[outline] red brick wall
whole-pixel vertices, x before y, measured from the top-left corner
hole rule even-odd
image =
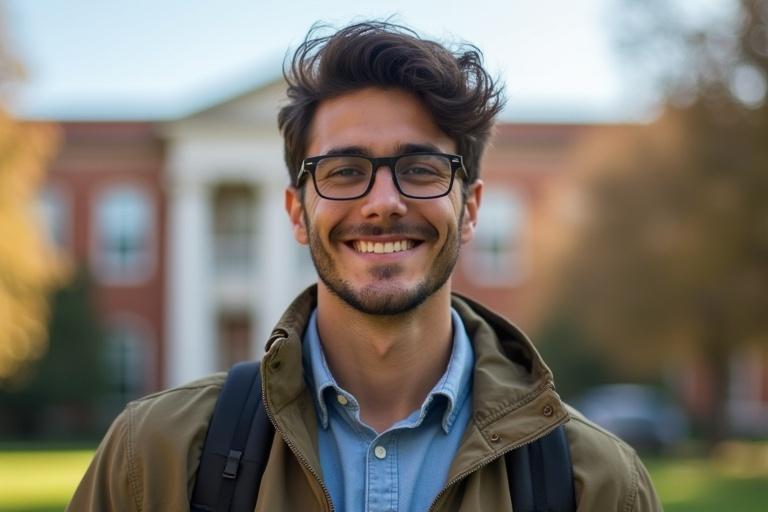
[[[60,152],[51,166],[48,181],[53,188],[61,192],[68,208],[69,251],[76,264],[93,269],[92,252],[94,225],[93,210],[98,195],[111,185],[126,184],[137,186],[148,193],[154,216],[153,270],[146,281],[135,284],[107,284],[94,278],[94,297],[97,307],[104,319],[125,316],[138,319],[149,332],[149,337],[154,346],[151,376],[147,391],[155,389],[162,381],[161,371],[164,366],[164,319],[165,203],[163,185],[164,148],[151,123],[95,123],[65,123],[61,125],[63,135]]]

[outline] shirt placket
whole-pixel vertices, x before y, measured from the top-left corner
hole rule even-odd
[[[375,438],[368,447],[366,461],[366,512],[397,512],[399,505],[398,459],[397,448],[397,436],[395,432],[387,432]]]

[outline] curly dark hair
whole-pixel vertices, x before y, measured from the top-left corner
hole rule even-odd
[[[423,103],[440,129],[455,141],[458,153],[462,155],[471,183],[477,179],[479,162],[492,130],[494,119],[504,105],[503,88],[482,66],[482,53],[474,45],[462,44],[452,50],[439,43],[421,38],[410,28],[384,21],[369,21],[348,26],[328,36],[317,35],[327,26],[314,25],[293,55],[284,65],[283,73],[288,85],[287,93],[288,103],[279,110],[278,125],[284,139],[284,156],[293,186],[297,186],[297,176],[308,145],[308,135],[315,110],[321,101],[366,87],[398,88],[415,94]]]

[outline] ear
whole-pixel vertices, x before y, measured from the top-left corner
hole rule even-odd
[[[285,191],[285,208],[292,226],[294,237],[299,244],[308,245],[308,232],[305,223],[304,210],[299,190],[292,186],[288,186]]]
[[[470,185],[466,201],[464,205],[464,212],[461,229],[461,243],[467,243],[473,239],[476,228],[479,210],[482,197],[483,187],[483,181],[478,179]]]

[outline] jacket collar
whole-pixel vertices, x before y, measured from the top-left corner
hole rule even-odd
[[[547,433],[569,419],[568,412],[555,391],[552,374],[531,342],[518,328],[499,315],[471,299],[454,293],[452,304],[462,318],[468,335],[473,342],[476,360],[473,384],[473,419],[468,425],[458,453],[452,464],[449,478],[453,478],[500,456],[507,451],[531,442]]]
[[[451,478],[497,457],[509,450],[537,439],[568,419],[568,414],[554,389],[552,374],[530,341],[519,329],[497,314],[469,298],[453,293],[452,304],[461,317],[468,335],[474,346],[476,362],[473,377],[473,417],[466,429],[460,448],[449,473]],[[302,364],[302,338],[312,310],[316,307],[317,289],[312,285],[294,300],[274,329],[266,347],[267,353],[262,362],[263,387],[267,407],[278,430],[293,438],[293,442],[315,468],[321,467],[317,458],[316,439],[317,421],[311,394],[306,387]]]

